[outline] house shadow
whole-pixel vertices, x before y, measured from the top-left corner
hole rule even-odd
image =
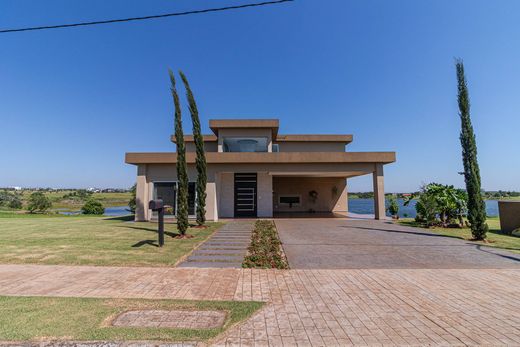
[[[511,260],[518,262],[520,262],[520,257],[515,256],[514,257],[512,253],[511,255],[503,254],[491,251],[492,250],[496,250],[496,249],[492,247],[488,247],[481,245],[475,245],[477,250],[487,253],[505,258]],[[516,250],[518,249],[508,248],[506,249]]]
[[[373,230],[386,232],[391,233],[404,234],[408,234],[422,236],[432,237],[447,238],[451,238],[464,240],[463,238],[456,236],[444,235],[425,232],[407,231],[403,230],[385,229],[369,227],[351,226],[341,226],[344,228],[352,229],[356,229]]]

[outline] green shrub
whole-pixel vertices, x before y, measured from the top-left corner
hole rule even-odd
[[[22,201],[18,195],[14,195],[11,200],[10,200],[8,204],[9,208],[16,209],[21,209],[23,205],[22,206]]]
[[[387,197],[387,201],[389,205],[389,206],[387,209],[388,212],[394,217],[398,215],[399,209],[399,205],[396,196],[392,194]]]
[[[27,207],[30,213],[39,212],[45,212],[52,207],[52,203],[50,199],[42,192],[33,192],[30,196],[28,202],[28,207]]]
[[[251,244],[248,249],[248,254],[245,258],[242,266],[246,268],[265,268],[288,269],[288,264],[283,253],[276,229],[272,221],[264,220],[259,220],[255,222],[255,227],[252,234]]]
[[[105,211],[105,209],[102,204],[102,203],[98,201],[93,199],[89,199],[83,206],[81,210],[83,214],[96,215],[103,215]]]

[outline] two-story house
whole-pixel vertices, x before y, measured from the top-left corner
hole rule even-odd
[[[375,218],[379,219],[385,216],[383,165],[395,162],[395,152],[348,152],[345,147],[353,140],[352,135],[282,135],[278,133],[280,122],[276,119],[215,119],[208,122],[213,134],[204,136],[207,166],[206,220],[217,220],[221,218],[252,217],[272,217],[276,215],[293,215],[297,213],[332,213],[343,215],[348,211],[347,196],[347,180],[352,177],[369,174],[373,175]],[[160,197],[167,206],[166,217],[175,217],[177,203],[176,198],[177,181],[176,174],[176,152],[165,153],[126,153],[126,163],[137,165],[137,200],[136,221],[146,221],[154,218],[154,213],[148,209],[148,201]],[[196,193],[195,145],[192,135],[185,136],[189,181],[189,215],[195,215]]]

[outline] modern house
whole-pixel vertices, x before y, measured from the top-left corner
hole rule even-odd
[[[215,119],[208,122],[213,134],[204,136],[208,176],[206,206],[206,220],[217,220],[221,218],[252,217],[272,217],[276,215],[296,215],[300,213],[323,213],[344,215],[348,211],[347,199],[348,189],[347,180],[352,177],[369,174],[373,176],[375,218],[379,219],[385,216],[383,165],[395,162],[395,152],[348,152],[345,147],[354,140],[352,135],[279,135],[279,121],[275,119]],[[164,153],[126,153],[126,163],[137,165],[137,200],[136,221],[146,221],[154,218],[154,212],[148,209],[148,201],[160,197],[168,207],[165,216],[174,217],[176,212],[176,152]],[[189,215],[195,215],[196,191],[195,146],[193,136],[185,135],[189,181]]]

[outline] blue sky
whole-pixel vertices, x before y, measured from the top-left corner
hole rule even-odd
[[[190,79],[207,133],[207,119],[221,117],[258,118],[281,118],[281,133],[354,133],[350,151],[397,151],[398,162],[386,167],[386,191],[414,191],[423,183],[434,181],[462,186],[460,153],[454,57],[462,57],[465,62],[472,104],[472,117],[478,141],[483,188],[489,190],[520,190],[519,128],[520,34],[518,1],[438,0],[423,1],[353,0],[298,0],[292,3],[268,7],[123,24],[0,35],[0,161],[0,186],[101,187],[128,187],[135,181],[135,167],[123,163],[126,151],[170,151],[173,147],[169,140],[173,125],[167,68],[182,69]],[[155,1],[51,0],[46,1],[2,0],[0,4],[0,27],[6,28],[147,15],[242,3],[247,1],[159,0]],[[371,190],[370,177],[349,180],[351,191]],[[187,109],[184,129],[191,131]]]

